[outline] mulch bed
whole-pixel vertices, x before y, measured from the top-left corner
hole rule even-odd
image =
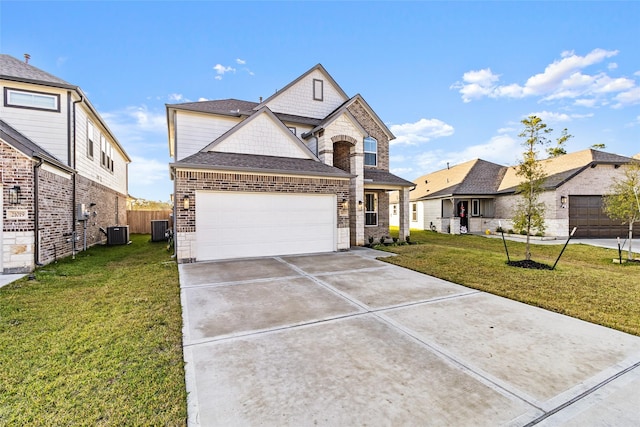
[[[533,261],[531,260],[522,260],[518,261],[511,261],[507,262],[508,265],[521,268],[525,268],[543,270],[551,270],[552,268],[551,266]]]

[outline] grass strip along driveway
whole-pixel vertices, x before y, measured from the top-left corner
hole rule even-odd
[[[452,282],[491,293],[636,335],[640,335],[640,263],[613,264],[612,259],[618,256],[617,251],[579,244],[572,244],[567,247],[555,270],[536,270],[507,266],[503,240],[471,235],[454,235],[412,230],[410,239],[421,244],[406,246],[391,246],[383,248],[400,256],[385,258],[385,261],[418,271]],[[562,249],[562,245],[532,245],[532,260],[552,266]],[[507,241],[511,260],[524,260],[525,246],[522,242]]]
[[[186,421],[186,398],[181,340],[182,326],[177,266],[171,260],[164,243],[150,243],[147,235],[132,235],[132,244],[125,246],[97,246],[78,254],[74,261],[70,257],[38,269],[34,280],[23,279],[0,289],[0,425],[184,425]]]

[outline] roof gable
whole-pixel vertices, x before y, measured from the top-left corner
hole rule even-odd
[[[417,186],[411,193],[411,200],[416,200],[424,197],[428,197],[441,192],[446,189],[451,189],[461,183],[465,178],[471,169],[480,159],[476,159],[461,164],[424,175],[413,181]]]
[[[309,136],[322,129],[325,129],[333,123],[338,118],[346,113],[354,123],[356,123],[358,128],[363,131],[366,137],[369,133],[363,128],[362,124],[358,122],[349,109],[351,107],[355,104],[359,104],[379,127],[387,136],[389,140],[395,139],[395,137],[389,129],[359,93],[338,107],[325,118],[314,128],[302,137]]]
[[[208,146],[200,151],[204,152],[218,152],[255,155],[318,160],[313,154],[266,106],[231,129]]]
[[[349,98],[342,89],[329,74],[322,65],[318,64],[258,105],[253,109],[258,110],[265,106],[274,112],[321,119],[327,116]]]

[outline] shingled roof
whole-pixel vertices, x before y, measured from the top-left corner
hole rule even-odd
[[[544,189],[551,189],[556,188],[561,185],[586,168],[598,164],[625,164],[634,160],[631,158],[614,154],[591,149],[579,151],[539,161],[547,175],[544,185]],[[498,189],[499,192],[514,192],[522,179],[516,174],[517,170],[517,166],[507,168],[505,175]]]
[[[6,54],[0,54],[0,78],[8,80],[26,82],[71,89],[75,89],[78,87],[71,84],[66,81],[46,72],[25,62]]]
[[[480,159],[476,159],[422,176],[414,181],[416,188],[412,191],[410,200],[414,201],[451,196],[476,196],[506,194],[515,192],[522,179],[517,174],[517,166],[506,167]],[[569,180],[586,168],[596,164],[625,164],[631,162],[632,158],[590,149],[580,151],[540,161],[547,175],[543,188],[547,190],[555,189]]]
[[[343,178],[351,178],[350,174],[342,170],[312,159],[292,158],[220,152],[199,152],[170,165],[179,168],[211,169],[218,170],[248,172],[271,173],[320,176]]]
[[[253,109],[260,104],[255,102],[233,99],[227,99],[193,102],[174,104],[166,104],[166,107],[175,109],[213,114],[223,115],[235,117],[246,116],[250,116],[257,112]],[[322,120],[313,118],[273,112],[278,119],[284,122],[290,122],[311,125],[309,126],[317,126]]]
[[[383,170],[365,168],[364,173],[364,184],[367,185],[372,184],[390,186],[413,187],[416,185],[412,182],[408,181],[395,175]]]

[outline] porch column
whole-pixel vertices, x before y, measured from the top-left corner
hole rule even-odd
[[[364,231],[365,225],[364,198],[364,180],[363,173],[358,173],[355,171],[363,171],[364,154],[358,153],[354,147],[350,156],[350,163],[351,173],[358,175],[351,179],[350,192],[351,198],[350,207],[351,205],[350,226],[351,244],[355,246],[361,246],[365,244],[365,235]]]
[[[404,242],[410,234],[410,205],[409,201],[410,197],[409,195],[410,191],[410,187],[403,187],[399,192],[399,240]]]

